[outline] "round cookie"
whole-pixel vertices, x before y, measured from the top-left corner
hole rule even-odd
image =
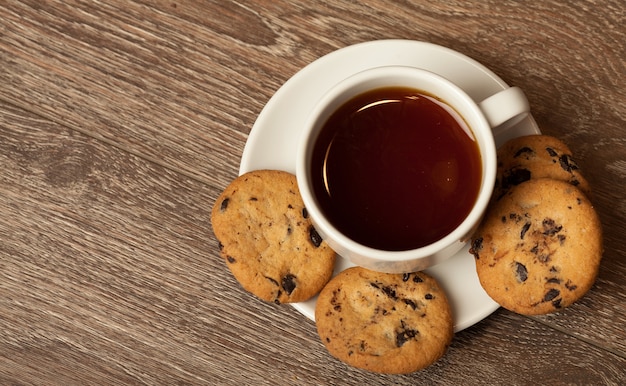
[[[483,288],[494,300],[506,309],[522,314],[531,315],[551,313],[568,306],[579,299],[590,289],[596,278],[603,251],[601,225],[598,215],[585,194],[567,182],[549,179],[537,179],[524,182],[512,188],[496,203],[489,208],[484,219],[472,239],[470,252],[474,255],[478,277]]]
[[[212,210],[211,219],[213,230],[220,244],[220,254],[235,277],[245,289],[264,300],[279,303],[299,302],[309,299],[318,293],[332,276],[335,260],[335,253],[318,235],[309,218],[300,195],[295,176],[286,172],[274,170],[259,170],[247,173],[236,178],[222,193],[217,199]]]
[[[577,187],[589,196],[591,191],[589,184],[582,174],[573,159],[571,150],[560,140],[554,137],[545,135],[529,135],[515,138],[508,141],[499,148],[497,152],[498,161],[495,187],[493,196],[496,200],[502,197],[508,189],[530,179],[549,178],[565,181]]]
[[[453,325],[450,307],[446,295],[435,280],[425,273],[397,274],[380,273],[359,267],[353,267],[341,272],[330,281],[319,295],[316,306],[315,315],[318,334],[331,355],[352,366],[374,372],[392,374],[410,373],[428,366],[444,355],[453,337]]]

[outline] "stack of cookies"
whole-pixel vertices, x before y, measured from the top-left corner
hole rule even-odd
[[[573,160],[572,153],[564,143],[556,138],[543,135],[532,135],[512,139],[499,148],[496,185],[490,206],[481,225],[473,237],[470,251],[475,257],[477,273],[481,284],[487,293],[503,307],[520,314],[533,315],[551,313],[568,306],[579,299],[590,289],[597,275],[603,250],[600,220],[589,198],[590,190],[588,183]]]
[[[425,273],[385,274],[358,267],[348,268],[332,278],[336,254],[318,235],[307,214],[294,175],[276,170],[256,170],[238,177],[218,196],[211,215],[213,230],[220,244],[220,253],[226,264],[243,288],[265,301],[277,303],[303,302],[318,294],[315,313],[317,329],[322,342],[333,356],[354,367],[381,373],[409,373],[428,367],[444,355],[453,338],[453,318],[446,294],[436,281]],[[589,199],[589,185],[574,162],[569,148],[556,138],[540,135],[513,138],[498,150],[498,175],[492,200],[482,223],[472,239],[470,252],[474,255],[478,277],[485,291],[503,307],[521,314],[545,314],[564,308],[581,298],[595,282],[602,253],[602,235],[600,221]]]

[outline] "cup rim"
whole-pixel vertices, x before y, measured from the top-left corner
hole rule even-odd
[[[361,71],[340,81],[332,87],[318,100],[305,121],[303,133],[299,142],[297,152],[296,175],[302,198],[316,229],[324,239],[329,239],[351,253],[363,258],[388,264],[399,263],[418,260],[432,256],[445,249],[452,244],[460,241],[466,243],[485,212],[495,185],[496,169],[496,150],[492,130],[477,104],[469,95],[458,86],[447,79],[431,71],[414,67],[393,65],[372,68]],[[363,87],[364,82],[374,79],[382,81],[388,78],[399,78],[406,79],[411,77],[427,78],[442,84],[472,111],[471,123],[467,122],[478,144],[483,167],[481,184],[477,198],[472,208],[460,224],[449,233],[436,241],[421,247],[399,251],[378,249],[361,244],[349,238],[333,225],[322,212],[312,191],[310,180],[310,155],[319,132],[319,128],[340,105],[356,95],[379,87]],[[430,93],[429,90],[402,84],[387,84],[380,87],[390,87],[399,86],[412,88]],[[474,129],[477,124],[487,130]],[[333,107],[333,101],[343,98]],[[467,115],[459,113],[464,119],[468,120]],[[362,92],[351,91],[356,88]],[[458,111],[457,106],[451,106]],[[442,98],[447,104],[446,98]]]

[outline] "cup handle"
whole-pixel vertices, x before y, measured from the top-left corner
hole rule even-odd
[[[519,116],[525,115],[530,112],[530,105],[523,91],[518,87],[510,87],[493,95],[488,97],[478,104],[489,124],[493,129],[508,121]]]

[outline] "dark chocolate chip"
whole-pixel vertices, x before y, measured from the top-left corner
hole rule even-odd
[[[418,283],[424,282],[423,281],[423,279],[418,275],[416,273],[413,279],[413,282]]]
[[[570,279],[565,283],[565,287],[570,291],[575,291],[573,290],[577,289],[577,285],[573,284]]]
[[[559,298],[552,301],[552,305],[557,309],[561,308],[561,303],[562,299],[560,298]]]
[[[404,303],[412,308],[412,310],[416,310],[418,307],[418,306],[415,302],[410,299],[403,299]]]
[[[524,237],[526,233],[529,229],[531,225],[531,223],[530,222],[526,222],[522,228],[520,234],[520,239],[524,239]]]
[[[286,274],[282,279],[282,287],[288,295],[292,295],[291,294],[295,289],[297,285],[296,280],[296,276],[292,274]]]
[[[531,179],[531,172],[526,169],[513,169],[503,176],[502,183],[502,188],[505,190],[513,186],[516,186],[522,183]]]
[[[227,256],[227,261],[232,264],[233,264],[237,261],[236,260],[235,258],[231,256]]]
[[[551,157],[557,157],[558,155],[558,153],[553,149],[549,147],[547,147],[546,150]]]
[[[278,290],[276,296],[275,300],[274,298],[274,303],[278,305],[282,303],[280,301],[279,299],[282,294],[282,291]]]
[[[566,171],[571,173],[574,169],[575,170],[579,169],[575,162],[572,159],[569,155],[565,154],[563,154],[559,159],[560,166]]]
[[[514,158],[516,158],[524,154],[524,153],[528,153],[533,154],[534,152],[531,148],[527,147],[523,147],[517,151],[514,155]]]
[[[220,207],[220,211],[222,211],[222,212],[226,210],[229,203],[229,198],[225,198],[221,203]]]
[[[372,282],[370,282],[370,285],[375,288],[381,290],[385,295],[394,300],[397,300],[397,297],[396,292],[392,287],[388,286],[382,286],[378,283]]]
[[[388,286],[383,286],[381,289],[383,293],[393,300],[397,300],[397,298],[396,291],[392,288]]]
[[[403,321],[401,321],[401,328],[400,330],[396,332],[396,346],[398,347],[402,347],[405,343],[411,339],[413,339],[419,334],[419,330],[411,329],[407,328]]]
[[[432,294],[428,293],[425,295],[425,299],[430,300],[431,300],[435,297]]]
[[[316,229],[312,226],[309,227],[309,232],[310,240],[312,243],[316,248],[320,246],[323,240],[322,240],[321,236],[317,233]]]
[[[472,239],[471,247],[469,251],[472,254],[477,258],[478,258],[478,254],[483,248],[483,239],[484,238],[480,237],[473,240]]]
[[[293,209],[293,206],[290,204],[288,204],[288,209]]]
[[[410,273],[404,273],[403,276],[402,281],[404,282],[408,281],[410,277]]]
[[[258,198],[254,197],[250,197],[249,200],[250,201],[258,201]]]
[[[308,212],[306,208],[303,208],[302,210],[302,214],[303,218],[306,218],[304,219],[308,218]]]
[[[554,277],[552,278],[547,278],[546,282],[548,283],[559,284],[560,284],[562,280],[558,278]]]
[[[566,237],[565,235],[558,235],[557,237],[561,246],[562,245],[565,243]]]
[[[545,218],[542,222],[543,227],[544,229],[543,234],[547,236],[552,236],[561,231],[563,227],[555,222],[554,220],[549,218]]]
[[[543,301],[551,301],[560,295],[560,291],[557,289],[550,289],[545,295],[543,299]]]
[[[515,262],[515,276],[518,282],[524,282],[527,280],[528,276],[528,272],[526,266],[521,263],[517,262]]]
[[[401,347],[409,340],[414,338],[418,334],[417,330],[405,330],[398,333],[397,332],[396,339],[396,345],[397,347]]]

